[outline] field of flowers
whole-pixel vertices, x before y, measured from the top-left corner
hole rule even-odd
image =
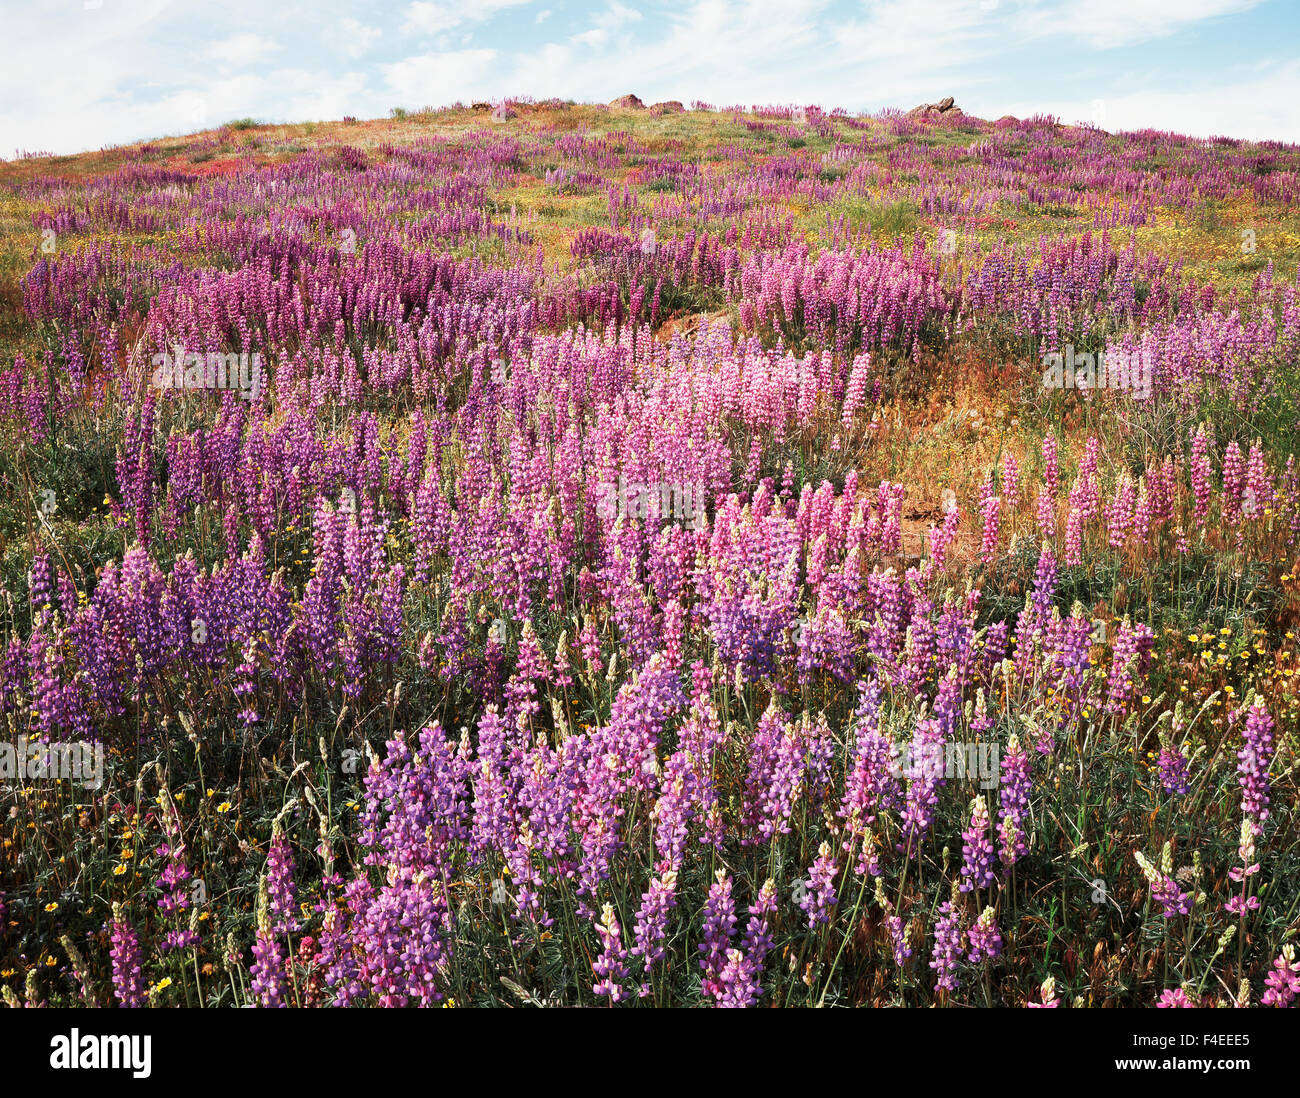
[[[796,107],[621,108],[525,101],[299,126],[234,125],[80,156],[0,161],[0,993],[9,1005],[1291,1006],[1300,992],[1300,820],[1297,777],[1300,598],[1300,146],[1067,127],[1050,118],[861,116]]]

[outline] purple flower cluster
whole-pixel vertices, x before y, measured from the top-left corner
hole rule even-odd
[[[991,887],[997,881],[993,867],[994,850],[990,835],[991,829],[987,803],[983,796],[977,796],[972,800],[970,825],[963,833],[961,881],[960,891],[964,892]]]
[[[961,910],[946,900],[940,907],[940,916],[935,925],[932,955],[929,965],[937,974],[936,990],[954,992],[961,986],[957,974],[957,966],[961,957],[965,936],[962,926]]]
[[[1256,699],[1247,716],[1242,736],[1243,744],[1237,753],[1239,782],[1242,790],[1242,814],[1262,824],[1270,815],[1270,792],[1269,769],[1275,749],[1273,731],[1274,723],[1261,699]]]

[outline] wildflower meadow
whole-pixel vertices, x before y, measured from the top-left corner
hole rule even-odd
[[[540,1007],[1287,1008],[1300,996],[1300,818],[1297,813],[1300,688],[1300,145],[1065,125],[1054,118],[670,102],[605,105],[524,98],[310,124],[234,124],[75,156],[23,155],[0,163],[0,993],[9,1007]]]

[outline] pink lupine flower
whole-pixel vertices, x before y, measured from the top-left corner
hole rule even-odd
[[[1025,1005],[1030,1008],[1058,1008],[1061,1004],[1056,995],[1056,985],[1053,977],[1049,976],[1042,983],[1040,990],[1040,1002],[1029,1001]]]
[[[1056,536],[1056,500],[1050,488],[1044,486],[1039,489],[1036,507],[1036,517],[1039,533],[1042,539],[1049,541]]]
[[[986,907],[968,932],[968,940],[970,948],[968,959],[973,965],[999,956],[1003,946],[1003,941],[997,922],[994,907]]]
[[[1156,1004],[1157,1008],[1194,1008],[1198,1006],[1182,987],[1175,989],[1165,989]]]
[[[1134,856],[1147,879],[1150,887],[1152,900],[1160,905],[1162,916],[1168,920],[1177,915],[1189,915],[1191,910],[1191,902],[1189,897],[1179,889],[1172,876],[1166,871],[1159,869],[1140,851],[1135,851]]]
[[[1226,520],[1233,523],[1239,522],[1241,515],[1242,494],[1245,483],[1245,478],[1241,453],[1235,441],[1229,443],[1225,450],[1223,466],[1223,488],[1222,503],[1223,515]]]
[[[1009,452],[1004,455],[1002,473],[1002,497],[1008,501],[1009,507],[1014,507],[1018,498],[1020,474],[1019,464],[1014,454]]]
[[[1204,424],[1200,426],[1193,440],[1190,470],[1195,503],[1193,517],[1199,527],[1204,528],[1208,515],[1212,491],[1211,480],[1211,465],[1208,453],[1208,441],[1206,437]]]
[[[1273,1007],[1292,1007],[1300,993],[1300,961],[1297,960],[1295,947],[1287,943],[1275,960],[1272,970],[1265,979],[1267,988],[1261,999],[1261,1005]]]
[[[1055,434],[1049,434],[1044,437],[1041,448],[1041,454],[1044,466],[1044,481],[1049,497],[1054,498],[1059,490],[1058,442]]]
[[[987,563],[992,560],[997,548],[998,531],[1001,527],[1002,503],[1000,496],[993,495],[993,479],[990,475],[980,487],[980,513],[983,523],[983,538],[980,542],[980,557]]]

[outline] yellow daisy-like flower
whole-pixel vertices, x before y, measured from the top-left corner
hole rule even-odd
[[[231,802],[226,801],[218,805],[216,811],[220,814],[228,813],[231,809]]]
[[[56,902],[52,902],[44,906],[46,907],[43,909],[48,913],[52,913],[58,910],[59,904]]]
[[[122,876],[127,870],[127,866],[123,864],[116,865],[112,871],[114,876]]]
[[[172,981],[170,977],[165,977],[153,986],[152,990],[156,992],[164,990],[172,985]]]

